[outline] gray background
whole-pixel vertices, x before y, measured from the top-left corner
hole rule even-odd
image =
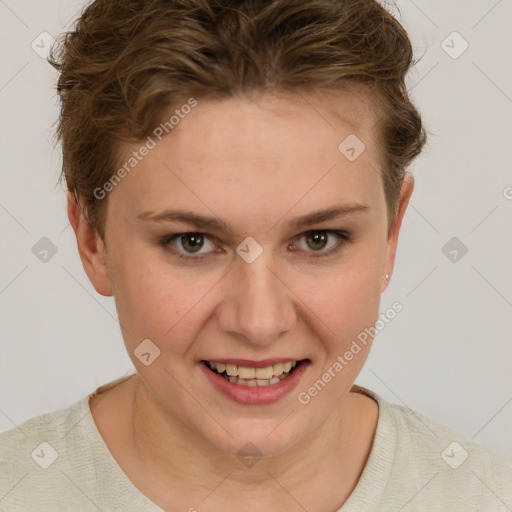
[[[431,134],[429,144],[411,168],[417,183],[402,229],[395,271],[381,304],[383,312],[397,299],[405,308],[378,336],[368,362],[357,382],[396,402],[446,424],[512,461],[512,349],[511,338],[512,286],[511,271],[512,235],[511,114],[512,108],[511,37],[512,2],[508,0],[452,1],[399,0],[402,21],[413,40],[416,56],[423,56],[409,77],[409,86]],[[2,230],[0,291],[2,347],[0,361],[0,430],[7,430],[33,416],[70,405],[104,383],[133,369],[123,344],[112,299],[96,294],[81,266],[73,233],[66,216],[64,191],[55,185],[61,167],[59,149],[53,149],[52,136],[58,108],[53,88],[57,74],[33,48],[44,54],[44,31],[55,37],[68,27],[82,2],[47,0],[0,0],[2,73],[0,77],[2,182],[0,201],[0,221]],[[57,252],[42,262],[33,249],[43,236],[51,240]],[[443,249],[451,237],[457,237],[456,245]],[[465,39],[469,46],[461,55]]]

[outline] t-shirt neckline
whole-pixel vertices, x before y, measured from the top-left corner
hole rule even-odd
[[[397,439],[397,431],[388,402],[374,392],[364,387],[354,384],[351,391],[363,394],[375,400],[379,407],[379,414],[373,442],[367,461],[360,477],[354,489],[344,504],[337,512],[355,512],[363,509],[369,511],[373,510],[377,511],[381,502],[387,481],[391,473],[395,458]],[[149,510],[161,512],[166,512],[147,497],[135,486],[124,472],[114,457],[98,429],[91,412],[89,399],[94,396],[114,387],[135,375],[131,374],[103,385],[82,399],[80,404],[83,409],[84,420],[81,424],[86,439],[91,439],[90,448],[96,452],[92,454],[91,461],[101,460],[105,462],[103,469],[109,472],[110,479],[116,482],[117,491],[124,494],[134,506],[134,510]],[[103,480],[100,475],[98,482]]]

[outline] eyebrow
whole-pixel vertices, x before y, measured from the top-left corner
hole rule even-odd
[[[202,229],[206,229],[224,231],[232,234],[235,232],[227,224],[217,217],[210,217],[201,215],[187,210],[172,209],[168,209],[158,213],[146,211],[136,216],[137,220],[148,221],[159,223],[168,222],[180,222],[192,225]],[[350,215],[355,213],[366,212],[369,210],[369,206],[357,203],[336,205],[326,209],[314,211],[310,213],[296,217],[286,222],[291,228],[298,229],[309,225]]]

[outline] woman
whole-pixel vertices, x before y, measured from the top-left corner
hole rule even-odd
[[[415,184],[407,168],[426,142],[420,117],[408,97],[403,81],[412,61],[411,45],[401,25],[375,1],[300,0],[278,2],[185,0],[94,0],[83,13],[75,29],[62,40],[50,62],[60,71],[58,86],[62,107],[58,133],[63,149],[63,171],[68,189],[68,214],[85,271],[98,293],[115,298],[123,339],[137,372],[104,386],[67,409],[29,420],[18,429],[2,434],[2,504],[6,510],[113,510],[264,511],[281,509],[314,511],[399,510],[494,510],[512,506],[512,471],[503,460],[448,428],[410,410],[388,403],[370,390],[353,385],[369,353],[378,323],[401,312],[400,302],[379,318],[379,302],[392,274],[400,226]]]

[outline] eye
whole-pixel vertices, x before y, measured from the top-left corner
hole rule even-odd
[[[309,257],[329,256],[333,255],[342,249],[344,245],[348,244],[351,240],[349,233],[344,231],[328,230],[311,230],[300,235],[296,238],[296,242],[291,243],[288,247],[293,251],[297,250],[307,252]],[[223,252],[210,239],[207,234],[196,232],[188,232],[169,235],[162,238],[159,243],[168,250],[175,253],[176,257],[197,261],[212,253],[219,252]],[[172,249],[168,248],[171,244]]]
[[[299,236],[298,242],[291,244],[292,250],[298,249],[308,252],[319,253],[317,254],[312,254],[309,256],[326,256],[338,252],[344,245],[350,241],[350,237],[348,233],[343,231],[325,230],[311,230]]]
[[[184,258],[188,254],[204,254],[212,251],[217,247],[208,238],[205,234],[193,232],[183,233],[170,236],[162,240],[163,245],[172,245],[179,252],[183,253]]]

